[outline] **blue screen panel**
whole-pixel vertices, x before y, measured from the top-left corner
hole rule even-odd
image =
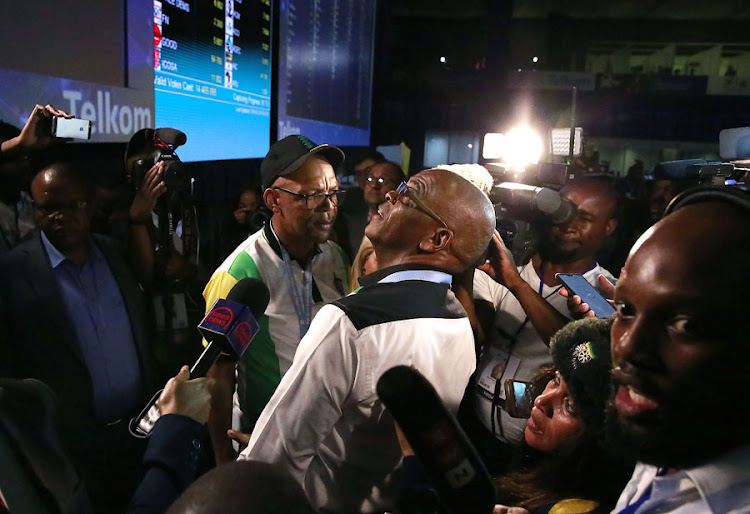
[[[178,149],[179,157],[186,162],[264,157],[269,147],[270,137],[271,39],[271,13],[270,0],[201,0],[192,2],[183,0],[154,0],[154,78],[155,126],[176,128],[187,134],[187,143]]]

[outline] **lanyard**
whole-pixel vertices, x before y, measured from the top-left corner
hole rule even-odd
[[[312,308],[313,304],[312,293],[312,258],[307,264],[304,270],[303,282],[301,291],[295,278],[290,256],[280,241],[273,228],[272,223],[270,223],[271,231],[279,244],[282,257],[287,285],[298,319],[300,338],[304,337],[310,326],[312,315]]]

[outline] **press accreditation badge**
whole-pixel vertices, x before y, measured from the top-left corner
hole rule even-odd
[[[497,381],[499,380],[501,384],[507,379],[513,379],[520,363],[520,359],[516,356],[512,356],[500,349],[492,347],[487,347],[483,353],[478,367],[479,369],[477,383],[486,397],[493,399]],[[505,398],[505,392],[504,387],[499,387],[499,397],[504,400]]]

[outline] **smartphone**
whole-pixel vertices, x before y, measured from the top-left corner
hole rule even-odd
[[[507,379],[504,383],[505,391],[505,410],[511,417],[518,418],[528,418],[532,409],[534,400],[531,396],[531,385],[529,382],[519,381],[511,379]]]
[[[61,138],[90,139],[91,135],[91,120],[78,119],[76,118],[68,119],[61,117],[52,117],[52,128],[51,132],[53,136]]]
[[[583,302],[588,304],[591,310],[593,310],[596,316],[600,318],[607,318],[615,314],[615,309],[583,276],[576,274],[566,274],[558,273],[556,276],[572,294],[579,296]]]

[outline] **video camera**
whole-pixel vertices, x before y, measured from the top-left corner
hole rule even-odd
[[[700,159],[669,161],[659,163],[654,169],[654,179],[681,180],[694,180],[700,185],[725,185],[730,186],[743,185],[745,177],[750,171],[750,167],[746,164],[737,164],[729,162],[711,162]]]
[[[506,245],[511,251],[517,264],[525,264],[537,251],[539,244],[539,233],[545,226],[566,223],[575,215],[576,207],[574,203],[563,197],[557,192],[572,176],[567,165],[552,163],[542,163],[528,167],[522,172],[505,170],[496,165],[492,169],[494,184],[489,194],[490,199],[494,205],[497,220],[496,227]]]
[[[496,228],[519,265],[526,263],[537,251],[539,243],[539,232],[545,225],[566,223],[575,215],[576,207],[571,201],[561,197],[557,191],[576,176],[574,168],[568,164],[553,162],[539,162],[544,144],[541,137],[526,127],[517,127],[505,134],[489,133],[484,136],[482,155],[493,178],[493,186],[489,196],[494,205],[497,219]],[[548,138],[549,147],[547,153],[550,157],[567,155],[569,149],[568,140],[570,131],[566,129],[552,129]],[[573,151],[575,155],[580,155],[582,146],[582,128],[575,128]]]
[[[746,182],[747,177],[750,172],[750,162],[745,160],[750,158],[750,127],[729,128],[720,131],[719,140],[720,157],[727,160],[726,162],[697,159],[668,161],[660,163],[654,169],[654,179],[681,180],[693,180],[699,185],[730,186],[747,189]]]

